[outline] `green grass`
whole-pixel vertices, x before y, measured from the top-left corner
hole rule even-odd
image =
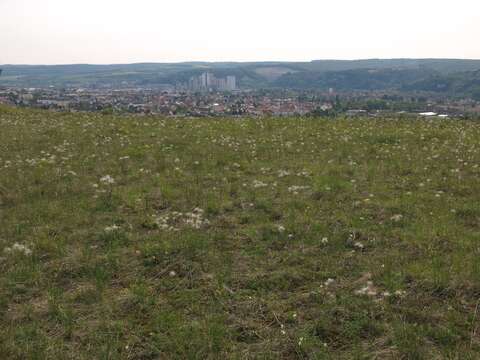
[[[2,107],[0,113],[0,357],[4,359],[279,359],[429,359],[433,358],[470,359],[480,358],[479,316],[480,280],[480,123],[454,120],[358,119],[271,118],[267,119],[169,119],[149,117],[114,117],[95,114],[63,114]]]

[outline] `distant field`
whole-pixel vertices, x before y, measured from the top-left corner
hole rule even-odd
[[[271,66],[272,67],[260,67],[256,69],[255,70],[256,73],[263,76],[269,80],[275,80],[285,74],[298,72],[298,69],[297,71],[287,67],[278,67],[280,66],[275,67]]]
[[[115,117],[96,114],[65,114],[0,107],[0,359],[441,359],[480,359],[480,122],[450,120],[273,118],[269,119],[169,119],[150,117]]]

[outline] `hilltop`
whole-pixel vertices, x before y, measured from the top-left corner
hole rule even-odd
[[[480,357],[480,339],[478,329],[480,205],[480,122],[456,120],[416,120],[391,117],[371,119],[319,118],[218,118],[212,119],[115,116],[92,113],[61,113],[0,107],[0,359],[50,358],[189,359],[243,358],[284,359],[332,358],[337,359],[368,358],[396,359],[474,358]]]

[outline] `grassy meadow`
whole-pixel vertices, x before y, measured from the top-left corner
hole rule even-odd
[[[57,113],[1,107],[0,112],[0,359],[480,359],[480,122],[452,120],[276,118],[254,119],[181,119]]]

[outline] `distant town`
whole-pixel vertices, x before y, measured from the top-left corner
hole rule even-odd
[[[480,114],[480,102],[470,99],[452,99],[429,95],[416,95],[382,91],[372,92],[348,92],[336,93],[334,89],[327,91],[260,90],[238,89],[235,84],[235,77],[217,78],[205,73],[176,88],[164,90],[136,87],[119,89],[109,88],[96,89],[88,88],[0,88],[0,104],[73,112],[84,111],[96,111],[106,113],[127,113],[160,115],[180,117],[189,116],[277,116],[304,115],[320,115],[325,116],[343,114],[347,116],[379,116],[383,114],[410,114],[424,116],[454,117],[474,116]]]
[[[111,113],[158,114],[164,116],[184,117],[189,116],[289,116],[293,115],[348,116],[377,116],[399,114],[427,117],[478,117],[480,113],[480,60],[442,59],[372,59],[353,61],[270,62],[236,63],[159,63],[104,65],[58,65],[44,66],[2,65],[0,75],[0,103],[23,107],[30,107],[72,112],[91,111]]]

